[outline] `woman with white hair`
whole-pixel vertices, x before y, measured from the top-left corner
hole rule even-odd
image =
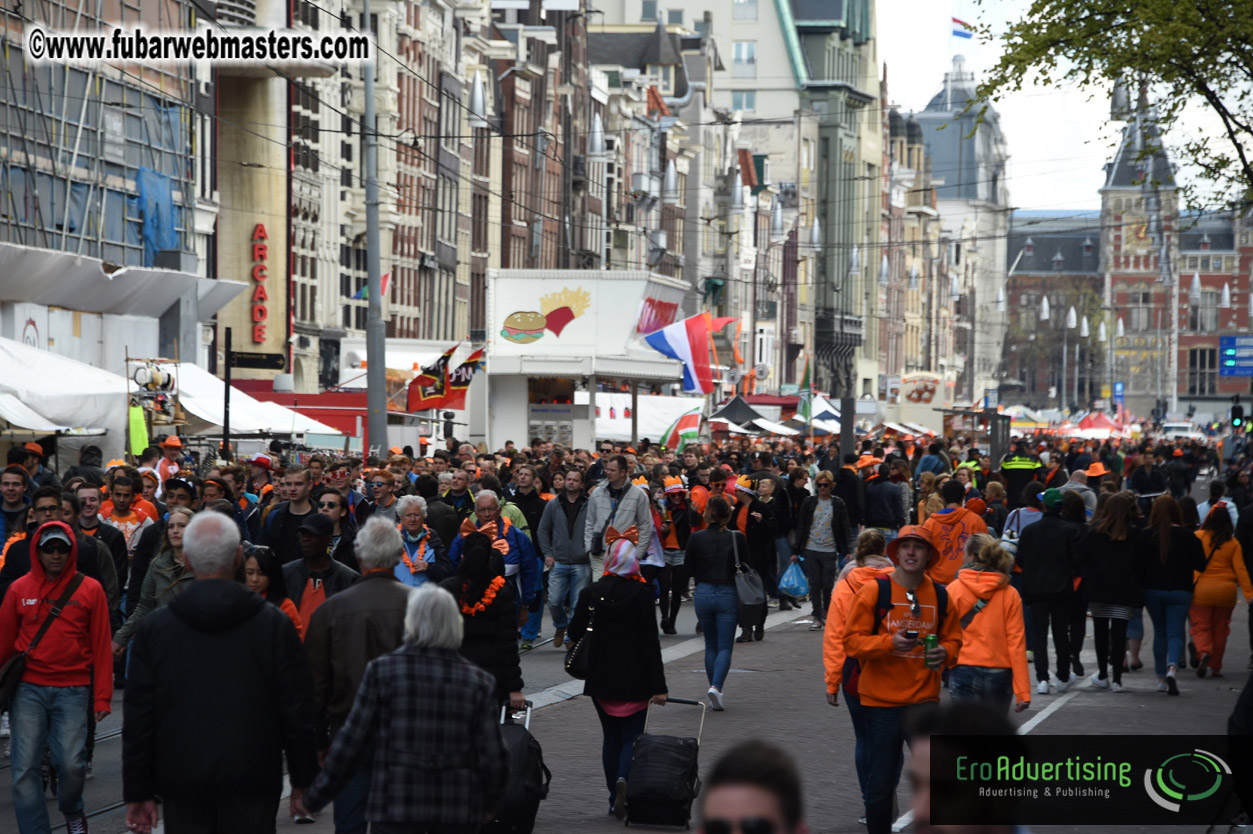
[[[605,534],[608,550],[603,577],[581,593],[568,632],[575,644],[591,628],[594,632],[584,693],[592,698],[603,730],[602,762],[609,799],[609,814],[625,818],[626,788],[635,740],[643,731],[649,702],[662,705],[667,701],[667,688],[656,619],[654,593],[642,576],[634,542],[619,535],[611,526]]]
[[[404,646],[370,662],[345,725],[336,737],[319,776],[303,796],[303,808],[313,812],[330,803],[357,770],[360,758],[373,750],[373,770],[378,777],[371,782],[366,818],[376,834],[427,832],[443,834],[474,834],[490,815],[503,794],[508,774],[508,761],[499,726],[494,676],[462,658],[458,652],[463,636],[462,618],[452,594],[430,582],[414,589],[406,611]]]
[[[453,567],[448,558],[446,547],[437,534],[426,525],[427,502],[422,496],[406,495],[397,500],[396,511],[404,546],[401,562],[396,565],[395,574],[402,583],[415,587],[422,585],[429,581],[439,583],[453,574]]]

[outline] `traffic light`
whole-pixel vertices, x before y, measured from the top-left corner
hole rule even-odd
[[[445,439],[455,436],[455,430],[453,420],[455,413],[451,411],[444,411],[442,415],[444,419],[443,427],[443,431]]]
[[[1232,428],[1238,430],[1243,428],[1244,424],[1244,410],[1242,405],[1236,404],[1231,407],[1230,415]]]

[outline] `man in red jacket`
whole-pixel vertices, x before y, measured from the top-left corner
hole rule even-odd
[[[20,834],[51,830],[41,777],[41,763],[45,746],[50,748],[59,779],[58,805],[71,832],[87,832],[83,798],[89,707],[98,723],[111,712],[112,678],[109,611],[105,591],[96,580],[85,575],[27,658],[26,668],[10,707],[12,735],[13,802]],[[51,521],[38,527],[32,538],[37,558],[32,559],[29,573],[14,581],[0,606],[0,666],[17,652],[27,651],[38,630],[73,583],[77,574],[77,537],[65,522]]]

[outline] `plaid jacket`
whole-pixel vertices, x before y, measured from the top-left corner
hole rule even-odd
[[[372,749],[373,777],[366,813],[368,821],[391,823],[482,823],[503,793],[508,773],[508,761],[499,726],[494,676],[464,660],[456,651],[419,648],[406,645],[369,663],[349,718],[335,739],[320,775],[303,799],[310,812],[325,806],[336,796]]]

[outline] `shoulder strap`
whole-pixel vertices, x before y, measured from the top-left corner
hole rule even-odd
[[[874,616],[874,623],[872,629],[872,634],[878,634],[882,623],[891,608],[891,592],[890,579],[886,577],[876,577],[878,594]]]
[[[85,575],[81,573],[76,573],[69,583],[63,595],[54,604],[49,614],[44,620],[25,651],[28,656],[36,647],[53,622],[57,618],[84,580]]]
[[[948,602],[948,596],[946,586],[933,580],[932,583],[935,590],[937,601],[937,616],[936,631],[938,635],[942,631],[947,612]]]

